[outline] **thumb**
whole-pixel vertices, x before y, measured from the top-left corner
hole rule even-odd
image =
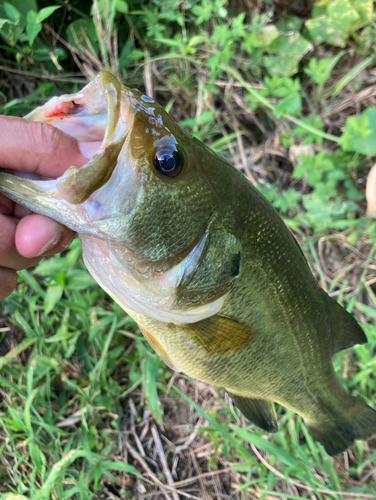
[[[61,175],[71,166],[81,167],[89,160],[81,154],[77,140],[47,123],[31,122],[21,118],[0,116],[0,168],[13,169],[55,178]]]

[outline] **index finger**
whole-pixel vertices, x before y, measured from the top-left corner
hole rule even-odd
[[[13,169],[55,178],[61,176],[69,166],[81,167],[89,160],[81,154],[77,140],[47,123],[31,122],[21,118],[4,116],[0,116],[0,167],[4,168]]]

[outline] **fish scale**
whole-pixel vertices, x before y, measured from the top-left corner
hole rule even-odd
[[[40,180],[23,179],[0,171],[0,191],[33,211],[51,217],[78,232],[82,241],[85,264],[96,280],[127,313],[135,319],[148,342],[169,366],[205,382],[224,387],[247,418],[268,432],[276,432],[278,427],[274,401],[293,410],[303,417],[312,435],[332,455],[342,452],[357,439],[367,439],[376,434],[376,412],[362,401],[347,394],[340,383],[331,364],[334,352],[366,342],[366,337],[354,318],[319,287],[296,240],[270,204],[237,170],[199,141],[189,136],[153,99],[123,85],[107,72],[103,72],[79,93],[56,97],[30,114],[27,119],[50,123],[77,138],[81,148],[94,154],[83,168],[71,167],[60,179]]]

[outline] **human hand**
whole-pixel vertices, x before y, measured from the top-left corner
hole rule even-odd
[[[47,217],[35,214],[0,194],[0,300],[11,294],[17,284],[17,275],[16,271],[36,265],[43,256],[61,252],[70,244],[75,235],[73,231]],[[81,154],[78,143],[75,139],[48,124],[35,122],[29,122],[21,118],[0,116],[0,168],[11,169],[53,178],[59,177],[72,165],[79,167],[87,163],[88,159]]]

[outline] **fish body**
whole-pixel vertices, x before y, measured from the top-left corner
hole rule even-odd
[[[338,351],[366,341],[365,335],[353,317],[319,287],[297,242],[273,208],[253,186],[225,160],[187,133],[150,97],[121,85],[110,73],[103,72],[79,93],[55,98],[29,115],[28,119],[48,122],[77,138],[85,155],[92,157],[82,169],[71,168],[58,180],[28,180],[0,172],[0,190],[16,201],[38,213],[47,215],[78,232],[82,241],[86,266],[97,281],[137,322],[146,339],[169,366],[205,382],[226,388],[241,411],[254,423],[267,431],[274,432],[278,429],[274,401],[293,410],[304,418],[313,436],[333,455],[345,450],[356,439],[367,439],[376,433],[376,412],[362,401],[345,393],[333,369],[331,358]]]

